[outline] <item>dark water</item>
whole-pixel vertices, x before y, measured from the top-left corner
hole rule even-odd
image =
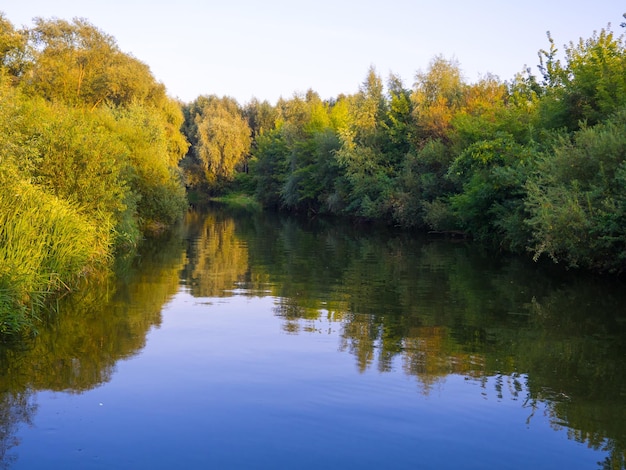
[[[170,236],[146,246],[140,257],[120,270],[118,278],[59,302],[59,311],[31,344],[0,350],[0,462],[6,468],[112,469],[229,468],[303,469],[308,468],[411,469],[415,468],[626,469],[626,290],[622,283],[576,275],[560,276],[518,259],[497,259],[468,244],[425,239],[320,221],[306,224],[269,215],[231,214],[217,209],[207,214],[190,213],[184,226]]]

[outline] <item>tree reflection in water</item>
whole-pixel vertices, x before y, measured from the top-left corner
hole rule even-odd
[[[37,408],[33,401],[32,393],[30,391],[18,392],[13,392],[10,391],[0,394],[0,468],[9,468],[13,462],[17,459],[17,455],[10,452],[16,446],[20,444],[16,434],[19,426],[24,424],[28,425],[32,425],[32,419],[36,412]]]
[[[184,247],[180,231],[161,239],[146,243],[140,256],[134,262],[119,268],[116,276],[93,282],[79,292],[60,300],[37,336],[25,344],[4,346],[0,351],[0,464],[9,467],[16,458],[10,450],[19,444],[16,433],[21,425],[30,425],[37,409],[34,394],[40,391],[57,391],[80,393],[94,388],[110,380],[118,361],[136,355],[145,345],[146,335],[150,329],[160,325],[162,307],[178,290],[180,272],[185,263]]]
[[[26,349],[3,349],[0,365],[1,458],[9,466],[17,428],[30,422],[36,409],[31,393],[46,390],[80,393],[109,380],[119,359],[131,357],[144,347],[147,331],[160,325],[162,308],[181,287],[194,296],[207,298],[240,295],[274,298],[274,314],[281,319],[283,330],[290,334],[330,334],[339,336],[338,349],[352,355],[360,372],[374,368],[381,373],[398,370],[415,379],[417,393],[428,394],[451,378],[463,377],[487,400],[518,401],[528,412],[529,424],[537,413],[546,413],[555,429],[566,428],[569,438],[610,454],[602,468],[624,468],[626,441],[626,326],[624,319],[626,293],[620,284],[575,274],[561,275],[519,259],[487,256],[471,244],[429,240],[413,235],[349,226],[332,221],[301,222],[267,214],[237,216],[217,209],[207,214],[190,212],[183,228],[163,240],[146,245],[141,256],[113,280],[63,300],[49,323]]]
[[[626,443],[626,294],[621,283],[574,273],[553,273],[550,267],[538,266],[516,258],[493,259],[472,245],[422,239],[388,232],[365,231],[333,223],[299,224],[292,219],[269,220],[261,216],[254,219],[237,219],[236,244],[247,246],[250,266],[240,269],[240,280],[250,292],[268,291],[276,298],[275,313],[284,319],[284,329],[292,334],[320,333],[340,328],[340,349],[353,355],[361,372],[375,366],[381,373],[400,366],[405,373],[416,378],[420,392],[428,394],[432,387],[452,373],[480,383],[484,394],[491,385],[498,400],[520,400],[529,411],[529,420],[539,408],[549,414],[554,429],[567,428],[569,438],[610,454],[606,468],[623,468]]]

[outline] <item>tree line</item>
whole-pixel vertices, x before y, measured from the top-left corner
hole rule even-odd
[[[624,36],[615,34],[608,25],[588,38],[566,44],[561,52],[549,33],[547,49],[539,51],[538,74],[528,68],[506,82],[488,73],[473,84],[464,80],[459,63],[441,56],[434,57],[426,69],[417,73],[413,87],[406,87],[398,76],[391,74],[385,82],[372,66],[356,93],[323,101],[314,90],[272,103],[254,100],[242,106],[229,97],[203,96],[183,107],[185,117],[184,130],[192,147],[181,163],[188,188],[216,194],[226,191],[247,192],[268,208],[310,215],[330,214],[442,233],[462,234],[503,251],[528,253],[536,259],[546,257],[569,268],[578,267],[600,272],[623,272],[626,260],[626,46]]]
[[[626,254],[626,164],[626,41],[606,27],[587,39],[567,44],[562,55],[549,35],[547,49],[539,52],[539,75],[526,70],[507,82],[488,74],[473,84],[464,80],[459,64],[438,55],[425,70],[417,72],[412,88],[392,73],[385,82],[372,66],[356,93],[323,100],[314,90],[272,103],[254,100],[242,106],[230,97],[201,96],[186,105],[170,98],[145,63],[121,51],[113,38],[85,20],[35,19],[32,27],[17,29],[0,12],[0,334],[28,330],[36,313],[50,294],[72,290],[85,279],[108,272],[115,254],[133,249],[146,233],[162,230],[180,219],[187,205],[187,195],[236,191],[253,195],[264,207],[308,215],[329,214],[443,233],[460,233],[505,251],[528,252],[536,258],[547,257],[566,266],[613,272],[623,272]]]

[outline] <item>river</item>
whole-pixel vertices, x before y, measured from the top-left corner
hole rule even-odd
[[[181,226],[158,240],[147,242],[138,258],[120,261],[116,276],[62,299],[32,342],[0,348],[0,467],[15,469],[157,469],[184,468],[249,469],[412,469],[416,468],[457,469],[626,469],[626,290],[621,282],[557,270],[515,257],[498,257],[471,244],[324,220],[301,221],[272,214],[236,212],[217,207],[205,212],[190,212]]]

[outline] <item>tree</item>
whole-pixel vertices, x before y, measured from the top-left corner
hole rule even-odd
[[[454,113],[461,106],[465,85],[462,78],[460,67],[456,61],[446,59],[441,56],[437,56],[431,62],[427,71],[417,73],[415,86],[412,97],[417,128],[419,132],[418,137],[423,141],[429,139],[440,139],[444,140],[448,138],[448,133]]]
[[[388,161],[384,149],[386,135],[383,123],[387,120],[388,104],[384,92],[383,82],[372,66],[369,71],[357,94],[347,98],[349,114],[347,125],[340,131],[341,147],[337,154],[337,158],[345,175],[347,199],[346,212],[352,215],[367,219],[390,218],[393,204],[392,188],[393,166]]]
[[[26,59],[27,53],[27,34],[23,31],[16,31],[13,26],[6,18],[2,12],[0,12],[0,68],[6,70],[10,76],[17,78],[21,77],[24,73],[27,67],[28,63]]]
[[[253,141],[259,136],[274,129],[278,115],[278,110],[270,104],[267,100],[260,102],[254,97],[250,102],[245,105],[243,110],[243,114],[246,119],[251,130],[251,134]]]
[[[211,186],[218,186],[233,179],[236,169],[244,163],[250,152],[251,138],[251,130],[238,104],[234,99],[226,97],[222,98],[213,95],[199,97],[195,102],[188,106],[187,115],[187,127],[192,145],[190,159],[185,165],[193,172],[194,162],[203,172],[205,181]]]
[[[540,50],[540,68],[544,81],[545,93],[541,100],[541,108],[544,126],[551,128],[565,128],[569,131],[577,130],[582,122],[592,125],[601,122],[626,104],[626,43],[623,35],[618,37],[607,27],[586,40],[580,39],[577,43],[571,42],[565,46],[565,57],[563,62],[557,58],[557,50],[549,33],[550,51]]]
[[[33,180],[59,198],[79,204],[83,210],[94,215],[113,215],[117,218],[124,208],[123,202],[129,189],[123,174],[128,164],[129,149],[123,145],[114,133],[112,119],[106,111],[91,115],[86,115],[82,111],[58,105],[52,105],[39,101],[34,115],[29,116],[29,134],[38,136],[36,141],[37,155],[31,158]]]
[[[624,192],[626,181],[626,107],[604,123],[591,127],[584,127],[571,137],[562,136],[551,152],[546,152],[537,165],[536,171],[527,183],[528,197],[526,203],[530,216],[527,222],[532,231],[532,247],[536,259],[545,254],[556,262],[562,262],[571,267],[583,267],[601,271],[623,271],[626,266],[626,196]]]
[[[333,113],[334,104],[322,101],[318,94],[310,90],[304,95],[295,95],[289,100],[280,100],[277,107],[280,113],[274,131],[264,133],[258,137],[254,152],[255,162],[253,166],[258,190],[269,190],[271,194],[265,194],[263,200],[265,205],[281,207],[295,212],[314,213],[333,211],[338,210],[341,204],[336,190],[339,167],[334,152],[341,146],[335,127],[341,121],[341,117]]]
[[[405,88],[400,77],[391,74],[388,80],[387,85],[388,104],[385,116],[381,124],[384,134],[383,138],[382,149],[386,156],[388,164],[397,167],[401,162],[405,155],[411,150],[415,123],[413,116],[413,104],[411,100],[411,91]]]
[[[92,108],[103,105],[129,105],[134,101],[159,104],[165,99],[165,90],[163,85],[157,83],[146,65],[134,58],[121,52],[113,37],[101,31],[84,19],[77,18],[70,22],[57,19],[47,20],[36,18],[34,27],[29,32],[34,55],[31,73],[25,81],[27,87],[49,100],[60,100],[67,104]]]
[[[456,182],[460,189],[454,194],[449,195],[448,200],[451,211],[459,228],[470,234],[478,240],[489,243],[498,248],[512,251],[524,249],[527,245],[529,234],[524,222],[526,215],[524,203],[526,195],[525,184],[532,167],[535,154],[532,147],[519,145],[510,135],[502,133],[486,140],[478,141],[468,146],[464,150],[454,161],[448,171],[448,178]]]
[[[186,200],[185,192],[180,180],[177,164],[181,157],[180,153],[187,148],[172,147],[169,126],[165,125],[162,111],[152,107],[143,106],[138,103],[125,108],[115,108],[111,110],[115,120],[111,125],[113,131],[128,150],[128,165],[125,176],[135,196],[137,214],[144,229],[159,229],[169,225],[183,217]]]
[[[399,167],[395,193],[393,218],[396,222],[405,227],[426,227],[437,230],[449,229],[451,216],[445,205],[438,200],[455,191],[456,187],[446,176],[450,164],[454,158],[449,147],[440,140],[429,139],[419,149],[410,151],[404,157]]]
[[[459,151],[477,141],[488,139],[504,129],[509,123],[507,117],[507,104],[508,92],[507,87],[494,76],[488,75],[471,85],[467,85],[464,89],[462,98],[457,109],[454,113],[450,122],[449,138],[453,141],[453,146]]]
[[[256,196],[263,206],[272,209],[278,209],[282,206],[281,191],[285,182],[287,171],[287,161],[289,153],[289,149],[284,137],[281,133],[279,128],[271,131],[264,133],[257,137],[255,146],[253,150],[253,157],[250,170],[256,181]]]

